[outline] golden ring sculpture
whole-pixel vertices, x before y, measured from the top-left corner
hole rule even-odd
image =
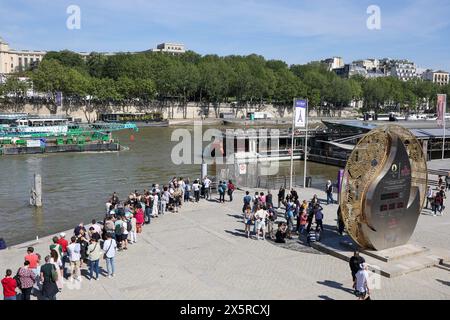
[[[427,186],[427,162],[420,143],[408,129],[398,125],[388,125],[375,129],[366,134],[358,143],[348,159],[342,180],[340,195],[340,205],[342,216],[347,232],[356,243],[363,249],[381,250],[395,247],[406,244],[413,233],[421,211],[424,205]]]

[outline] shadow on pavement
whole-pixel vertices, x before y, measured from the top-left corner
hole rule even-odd
[[[224,231],[229,234],[236,236],[247,238],[247,236],[244,230],[240,229],[235,229],[235,231],[225,230]]]
[[[329,297],[325,295],[320,295],[318,296],[320,299],[327,300],[334,300],[334,299]]]
[[[450,286],[450,281],[446,281],[438,279],[435,280],[437,281],[444,285]]]
[[[323,285],[333,288],[341,290],[353,295],[354,294],[354,290],[352,289],[343,287],[343,284],[335,281],[326,280],[324,281],[317,281],[317,283]]]

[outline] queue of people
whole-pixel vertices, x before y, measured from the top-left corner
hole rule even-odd
[[[126,251],[132,245],[137,243],[139,235],[145,226],[151,223],[152,219],[160,217],[169,212],[178,213],[180,208],[187,202],[198,202],[201,197],[208,201],[211,196],[212,181],[207,177],[195,180],[191,183],[189,179],[175,177],[162,187],[154,183],[149,190],[145,190],[141,193],[136,190],[128,195],[124,201],[120,201],[118,194],[114,192],[105,204],[106,210],[103,222],[92,221],[88,227],[81,223],[73,229],[73,235],[67,238],[65,233],[54,236],[43,260],[41,255],[35,252],[35,247],[29,247],[25,256],[23,265],[15,273],[8,268],[2,281],[4,300],[14,300],[18,297],[23,300],[30,300],[32,294],[43,300],[55,300],[58,294],[63,288],[64,281],[81,282],[82,269],[86,269],[86,280],[98,280],[101,273],[100,269],[106,268],[104,275],[108,278],[114,277],[116,271],[115,258],[118,252]],[[234,185],[230,179],[228,183],[222,180],[217,184],[221,203],[225,201],[224,193],[228,193],[229,201],[233,200]],[[103,259],[105,264],[101,267]]]
[[[278,212],[273,203],[273,197],[269,189],[266,195],[262,192],[257,192],[252,196],[248,190],[243,198],[243,215],[246,235],[249,239],[252,233],[257,240],[269,238],[278,243],[286,243],[286,238],[291,239],[294,234],[301,240],[303,236],[308,244],[319,240],[323,231],[323,211],[316,194],[309,202],[305,200],[300,202],[299,197],[296,191],[292,189],[287,196],[285,188],[280,188],[278,195],[278,210],[283,204],[285,209],[284,216],[286,222],[279,222],[276,231],[274,227],[278,217]],[[313,229],[313,222],[315,222],[317,228]],[[253,224],[253,231],[250,230]]]

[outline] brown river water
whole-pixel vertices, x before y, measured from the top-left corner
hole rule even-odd
[[[200,164],[176,165],[171,161],[171,150],[178,142],[171,142],[171,134],[175,127],[139,128],[139,132],[121,131],[113,134],[127,150],[121,152],[101,153],[67,153],[34,155],[0,156],[0,238],[4,238],[8,246],[53,234],[75,227],[79,222],[90,223],[91,218],[102,219],[104,214],[105,202],[111,193],[116,191],[122,201],[131,191],[147,189],[154,183],[165,184],[173,176],[196,178],[200,176]],[[328,179],[336,179],[338,168],[309,162],[307,175],[312,176],[313,185],[322,189]],[[39,209],[29,206],[29,197],[34,173],[42,174],[43,207]],[[290,162],[280,162],[279,175],[289,175]],[[300,177],[303,173],[303,161],[295,161],[295,173]],[[192,131],[192,127],[184,128]],[[215,175],[210,170],[209,175]],[[129,138],[134,135],[134,140]]]

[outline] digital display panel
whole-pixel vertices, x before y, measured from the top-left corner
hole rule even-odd
[[[386,193],[381,195],[381,200],[387,200],[396,199],[400,197],[400,194],[397,192],[393,192],[395,193]]]

